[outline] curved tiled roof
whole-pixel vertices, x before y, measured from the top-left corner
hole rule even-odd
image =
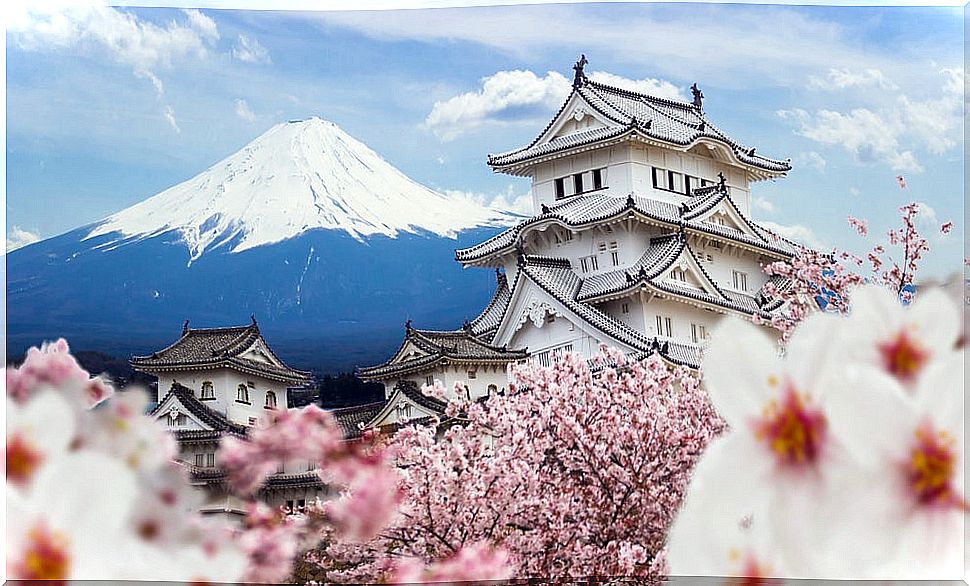
[[[481,314],[469,323],[472,334],[486,342],[490,342],[502,319],[511,299],[511,293],[506,275],[496,270],[496,289],[491,300]]]
[[[715,140],[729,148],[740,162],[774,173],[784,173],[791,169],[790,162],[771,159],[755,154],[755,149],[740,145],[705,119],[702,111],[692,104],[661,98],[586,80],[571,93],[546,129],[526,147],[503,153],[488,156],[488,164],[494,167],[502,167],[524,162],[536,157],[594,143],[626,134],[639,134],[649,138],[684,147],[703,139]],[[586,130],[555,138],[545,143],[539,143],[576,93],[598,113],[618,126]]]
[[[428,354],[393,363],[394,358],[380,365],[358,369],[358,375],[364,380],[380,380],[426,369],[443,360],[461,361],[506,363],[522,359],[528,356],[527,352],[492,346],[474,336],[470,327],[466,329],[451,331],[418,330],[407,326],[405,339],[395,356],[410,342]]]
[[[549,208],[543,213],[520,223],[477,245],[456,251],[456,261],[467,263],[479,261],[498,253],[511,252],[521,240],[521,236],[529,229],[547,223],[556,223],[576,229],[634,214],[673,229],[683,228],[689,232],[700,233],[747,245],[779,256],[790,257],[797,253],[798,245],[772,233],[743,216],[725,190],[713,190],[691,199],[679,206],[666,202],[629,193],[625,198],[606,192],[577,196]],[[699,217],[722,201],[726,201],[758,237],[754,237],[739,230],[700,220]]]
[[[386,401],[379,401],[372,403],[330,410],[334,416],[343,431],[345,439],[353,439],[361,436],[365,425],[371,421],[386,405]]]
[[[262,338],[258,325],[254,321],[248,326],[196,329],[190,329],[187,322],[179,339],[169,346],[148,356],[133,356],[130,361],[133,367],[139,370],[152,372],[196,368],[211,368],[223,366],[236,369],[243,372],[286,382],[306,383],[310,380],[309,372],[292,369],[276,356]],[[254,360],[240,356],[259,340],[273,358],[279,365]]]
[[[247,430],[245,426],[232,422],[224,415],[208,407],[197,398],[193,390],[177,382],[173,382],[171,388],[150,413],[151,416],[157,416],[161,407],[170,395],[174,395],[187,410],[196,418],[214,431],[226,432],[242,436],[246,435]]]

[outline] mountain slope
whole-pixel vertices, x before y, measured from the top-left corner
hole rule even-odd
[[[198,327],[246,323],[254,313],[270,342],[296,367],[337,371],[381,361],[397,347],[404,319],[411,318],[423,327],[456,327],[466,318],[473,318],[490,297],[495,277],[488,271],[465,271],[453,259],[453,250],[488,238],[513,218],[472,201],[444,196],[415,183],[331,123],[315,120],[279,125],[202,174],[93,225],[13,251],[7,255],[7,295],[8,357],[13,357],[44,340],[65,335],[75,348],[100,351],[119,356],[154,351],[175,339],[185,318]]]
[[[510,222],[508,216],[469,199],[443,195],[414,182],[366,146],[332,123],[318,118],[278,124],[231,156],[189,180],[107,218],[91,231],[87,238],[117,234],[101,245],[107,248],[174,230],[180,234],[195,261],[208,250],[227,244],[234,253],[291,238],[315,228],[343,230],[358,239],[374,235],[396,236],[400,233],[426,232],[453,238],[458,231],[477,226],[496,226]]]

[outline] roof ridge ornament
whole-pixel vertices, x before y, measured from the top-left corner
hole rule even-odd
[[[692,104],[697,110],[703,113],[703,109],[702,105],[704,96],[703,92],[699,89],[696,82],[691,85],[690,89],[693,97]]]
[[[407,333],[413,330],[412,324],[412,320],[411,319],[407,319],[405,323],[405,327]]]
[[[576,89],[583,86],[588,81],[584,72],[584,67],[589,63],[585,55],[586,54],[581,54],[581,58],[572,66],[575,72],[573,83],[573,88]]]
[[[253,313],[252,312],[251,317],[252,326],[258,326],[257,321],[255,315],[255,313]]]
[[[189,323],[190,323],[188,319],[186,319],[183,324],[182,333],[183,336],[187,334],[189,331]]]
[[[547,214],[551,213],[550,209],[548,205],[542,202],[541,206],[541,210],[542,214]]]
[[[634,192],[630,192],[627,197],[626,204],[627,207],[631,209],[635,207],[636,203],[633,193]]]
[[[726,192],[726,179],[723,172],[718,171],[718,189],[723,192]]]

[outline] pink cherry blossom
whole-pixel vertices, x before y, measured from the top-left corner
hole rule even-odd
[[[401,514],[372,541],[360,544],[326,542],[312,553],[313,564],[342,569],[328,574],[328,580],[353,582],[386,580],[408,568],[409,577],[425,576],[426,568],[460,556],[471,544],[488,543],[508,553],[507,575],[545,579],[596,576],[636,576],[648,580],[661,578],[664,568],[663,546],[667,527],[682,498],[693,463],[722,425],[695,376],[683,369],[672,369],[654,356],[641,363],[629,360],[621,352],[604,350],[592,366],[578,355],[566,355],[548,369],[534,365],[513,366],[508,391],[477,402],[454,396],[447,411],[451,416],[438,426],[408,426],[389,438],[395,461],[404,476]],[[409,559],[405,566],[388,562],[387,551]]]
[[[462,583],[505,580],[511,577],[507,553],[502,550],[496,550],[485,543],[476,543],[461,548],[455,555],[427,566],[419,559],[413,558],[398,562],[390,581],[394,583],[423,583],[456,584]]]
[[[856,230],[860,236],[868,236],[868,222],[863,219],[858,219],[849,215],[848,220],[849,225],[856,229]]]

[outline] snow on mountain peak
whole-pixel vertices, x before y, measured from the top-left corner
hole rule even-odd
[[[118,239],[100,245],[106,247],[177,230],[189,249],[193,261],[210,249],[232,241],[232,253],[292,238],[314,228],[344,230],[359,240],[371,235],[395,236],[400,232],[426,231],[451,238],[465,228],[506,225],[515,220],[511,215],[485,206],[471,198],[438,193],[410,179],[365,145],[331,122],[315,117],[276,125],[235,153],[192,178],[113,215],[98,224],[86,238],[117,233]]]

